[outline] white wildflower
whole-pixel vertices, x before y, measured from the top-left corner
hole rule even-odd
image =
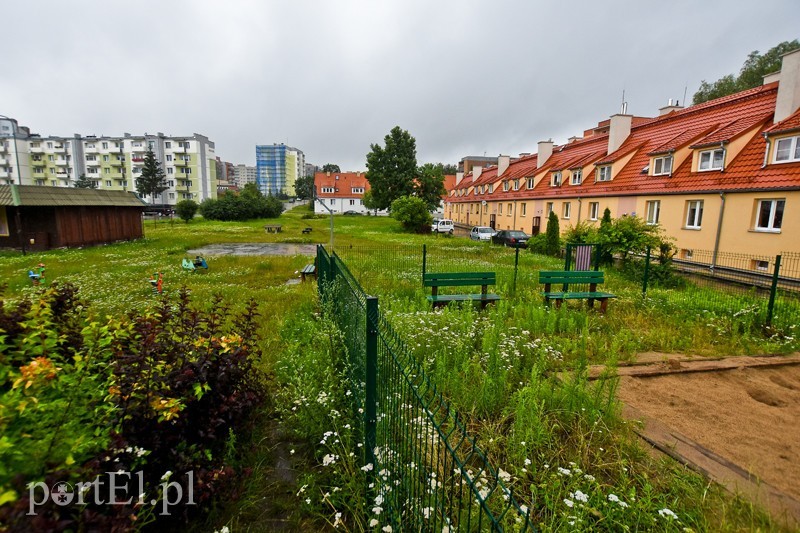
[[[658,514],[663,517],[677,520],[679,518],[678,517],[674,512],[667,508],[665,508],[658,511]]]

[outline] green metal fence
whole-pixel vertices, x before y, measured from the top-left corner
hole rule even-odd
[[[391,525],[394,531],[501,531],[508,528],[518,531],[532,531],[528,509],[519,505],[503,479],[505,473],[492,467],[483,451],[476,445],[456,413],[451,409],[379,309],[377,298],[367,295],[338,255],[318,245],[317,254],[319,292],[344,336],[350,359],[350,376],[353,404],[362,424],[364,469],[367,473],[366,491],[368,518],[379,517],[381,524]]]
[[[678,272],[685,285],[676,290],[656,291],[659,296],[685,308],[694,308],[699,311],[712,310],[718,314],[725,313],[735,317],[749,317],[755,325],[772,327],[788,332],[800,321],[800,253],[786,252],[773,257],[767,256],[693,250],[690,256],[676,257],[672,262],[673,269]],[[648,294],[648,288],[659,282],[658,273],[659,261],[648,252],[641,270],[643,294]]]

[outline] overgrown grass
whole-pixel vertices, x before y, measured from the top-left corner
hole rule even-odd
[[[571,304],[558,311],[543,306],[535,276],[540,268],[560,269],[560,261],[521,251],[516,279],[514,251],[460,238],[402,233],[398,223],[385,217],[334,217],[336,250],[370,294],[378,295],[382,309],[451,404],[467,417],[469,426],[494,463],[512,475],[511,488],[534,509],[535,524],[543,529],[676,530],[683,528],[723,531],[777,527],[759,511],[727,495],[671,461],[652,459],[638,446],[630,428],[620,417],[612,380],[590,384],[585,377],[586,365],[631,360],[639,351],[678,352],[713,356],[784,352],[799,348],[795,340],[763,338],[741,319],[717,310],[676,305],[667,292],[651,288],[647,300],[641,297],[641,288],[613,272],[607,273],[607,290],[619,295],[604,316]],[[259,519],[283,513],[294,527],[339,523],[346,530],[370,529],[363,519],[363,479],[356,460],[359,436],[351,433],[342,341],[325,317],[316,314],[315,284],[285,285],[310,258],[302,256],[206,257],[211,269],[192,274],[182,271],[180,261],[189,250],[210,244],[242,242],[329,243],[330,218],[302,219],[307,210],[301,207],[281,216],[282,234],[265,234],[261,221],[239,223],[147,221],[144,240],[78,250],[56,250],[23,256],[16,252],[0,252],[0,279],[5,280],[7,300],[33,291],[26,271],[40,261],[47,265],[47,281],[72,282],[100,314],[117,314],[154,305],[149,279],[153,272],[163,272],[166,292],[188,286],[196,302],[219,294],[234,308],[254,296],[259,302],[264,370],[276,399],[275,412],[262,413],[266,430],[238,440],[247,450],[242,459],[256,474],[245,482],[242,498],[216,509],[201,529],[229,524],[239,530],[258,530]],[[456,306],[431,313],[421,285],[421,245],[428,245],[427,271],[488,270],[497,272],[502,303],[483,312]],[[275,449],[283,442],[292,442],[291,467],[298,470],[295,491],[287,493],[294,480],[278,485],[258,479],[274,480]],[[657,512],[663,508],[677,514],[678,521]],[[268,490],[279,485],[280,495]]]

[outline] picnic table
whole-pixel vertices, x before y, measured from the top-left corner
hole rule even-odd
[[[282,226],[280,225],[265,225],[264,228],[266,233],[280,233],[282,230]]]

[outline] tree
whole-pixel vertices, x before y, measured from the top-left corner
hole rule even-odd
[[[371,190],[366,190],[362,197],[362,205],[368,210],[373,210],[377,216],[377,211],[379,208],[376,203],[374,197]]]
[[[800,42],[796,39],[792,41],[784,41],[772,48],[762,55],[756,50],[749,54],[737,78],[732,74],[727,75],[712,83],[702,81],[700,87],[693,97],[693,104],[697,104],[759,86],[763,83],[763,76],[779,70],[781,66],[781,55],[800,48]]]
[[[407,231],[418,233],[423,233],[429,231],[432,222],[432,218],[429,212],[427,204],[420,198],[412,196],[405,196],[394,200],[391,205],[391,209],[392,217],[399,221]]]
[[[559,221],[557,216],[554,211],[551,211],[549,215],[546,230],[546,254],[554,256],[559,256],[561,249]]]
[[[341,171],[339,166],[335,164],[328,163],[323,166],[322,171],[323,172],[340,173]]]
[[[295,192],[298,199],[305,200],[310,200],[314,198],[314,175],[299,177],[295,182]]]
[[[85,174],[81,174],[79,178],[75,181],[74,186],[76,188],[80,188],[97,189],[97,183],[93,180],[86,177]]]
[[[141,176],[136,179],[136,189],[142,197],[150,195],[152,199],[152,203],[155,203],[155,197],[167,189],[164,170],[161,167],[161,163],[157,160],[153,151],[149,148],[144,158],[142,169]]]
[[[377,210],[389,208],[394,200],[404,196],[410,196],[414,194],[415,188],[414,182],[417,174],[416,153],[416,140],[407,132],[396,125],[384,139],[385,147],[375,144],[371,144],[371,152],[367,154],[367,172],[366,176],[370,185]]]
[[[445,175],[453,175],[457,174],[458,170],[457,166],[453,164],[446,164],[438,163],[436,164],[442,168],[442,173]]]
[[[613,254],[607,244],[609,238],[607,236],[611,230],[612,221],[610,209],[606,207],[600,222],[600,226],[598,232],[598,255],[600,264],[609,265],[613,262]]]
[[[179,201],[176,205],[175,208],[176,213],[180,219],[184,220],[186,223],[194,217],[198,210],[198,205],[195,201],[188,199]]]
[[[418,169],[418,175],[415,181],[415,195],[424,201],[427,206],[429,211],[433,211],[439,207],[442,197],[445,193],[444,182],[444,176],[442,168],[440,164],[436,164],[426,163]]]

